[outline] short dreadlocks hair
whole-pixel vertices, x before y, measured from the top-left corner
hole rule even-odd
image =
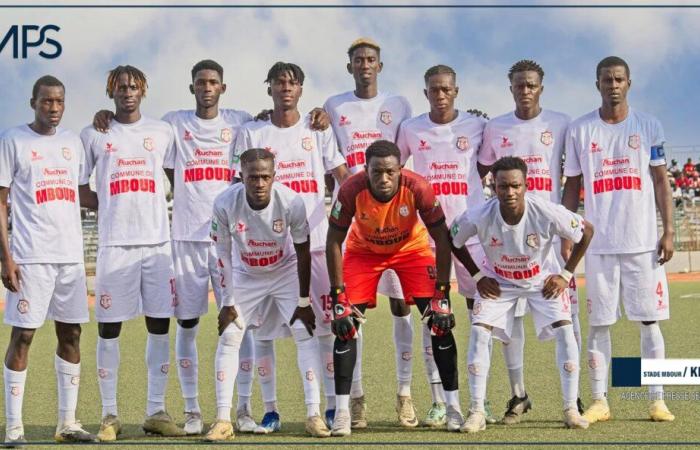
[[[521,60],[512,65],[507,75],[511,82],[515,73],[527,71],[532,71],[537,72],[540,78],[540,83],[544,77],[544,72],[539,64],[532,60]]]
[[[106,92],[109,98],[113,98],[115,90],[116,90],[119,77],[123,74],[127,74],[131,80],[132,78],[136,85],[142,92],[145,98],[147,87],[147,82],[145,74],[140,70],[133,66],[129,65],[120,65],[110,71],[107,80]]]
[[[273,80],[285,73],[290,74],[292,78],[299,82],[299,84],[303,86],[305,75],[302,69],[297,65],[293,63],[280,62],[276,62],[270,69],[264,82],[268,84],[272,84]]]

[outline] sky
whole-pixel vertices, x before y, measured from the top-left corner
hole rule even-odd
[[[141,112],[154,118],[174,109],[194,109],[194,97],[189,93],[190,69],[199,59],[212,58],[223,64],[228,89],[221,101],[222,107],[241,109],[253,113],[272,106],[263,81],[270,66],[278,60],[300,64],[307,76],[300,106],[303,112],[322,105],[328,96],[354,89],[353,79],[346,71],[348,45],[359,36],[370,36],[381,45],[384,67],[379,79],[380,89],[407,96],[416,115],[429,109],[423,93],[423,73],[434,64],[447,64],[456,69],[460,91],[456,106],[461,109],[478,108],[494,117],[514,109],[507,76],[508,68],[519,59],[534,59],[545,69],[542,106],[577,117],[600,106],[600,97],[595,87],[595,65],[605,56],[618,55],[630,64],[632,85],[629,95],[631,107],[653,114],[661,120],[672,155],[684,156],[693,151],[700,158],[700,92],[697,81],[700,70],[700,2],[698,8],[649,8],[618,1],[625,8],[500,8],[492,6],[518,3],[473,1],[484,8],[365,8],[378,2],[353,3],[293,1],[312,6],[301,8],[274,8],[271,2],[245,2],[269,7],[221,8],[138,8],[110,9],[4,8],[10,4],[30,5],[37,2],[0,0],[0,37],[14,24],[58,25],[61,31],[48,35],[60,42],[63,52],[57,59],[42,59],[33,48],[26,59],[12,59],[10,44],[0,54],[0,130],[34,119],[29,103],[33,81],[45,74],[53,74],[66,83],[66,108],[63,125],[78,131],[89,123],[95,111],[114,107],[105,94],[106,73],[118,64],[131,64],[145,71],[150,85]],[[152,3],[178,5],[196,2],[160,0]],[[602,6],[602,2],[576,2],[590,6]],[[137,4],[144,1],[102,3]],[[398,2],[387,1],[382,4],[396,6]],[[237,2],[207,1],[211,4]],[[651,2],[635,2],[649,7]],[[331,4],[338,8],[318,7]]]

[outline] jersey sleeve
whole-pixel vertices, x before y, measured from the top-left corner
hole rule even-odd
[[[222,306],[233,306],[234,302],[232,284],[232,241],[230,232],[228,216],[224,208],[216,201],[214,204],[210,235],[214,243],[217,256],[217,267],[220,272],[219,282],[223,292],[222,301]]]
[[[550,218],[553,234],[557,235],[565,239],[573,240],[576,243],[580,242],[583,235],[584,225],[583,218],[579,215],[566,209],[563,205],[551,203],[551,208],[547,208]]]
[[[664,146],[665,141],[664,132],[660,122],[654,118],[652,129],[651,144],[650,166],[657,166],[666,165]]]
[[[426,227],[430,227],[438,225],[445,221],[445,215],[439,202],[436,198],[432,187],[421,177],[416,176],[416,181],[413,185],[413,191],[416,202],[416,207]]]
[[[241,177],[240,172],[241,168],[240,161],[240,157],[250,146],[250,140],[249,131],[246,127],[242,127],[237,135],[234,145],[231,150],[230,161],[231,168],[233,172],[233,176],[239,178]]]
[[[453,245],[457,248],[461,248],[471,237],[476,235],[478,231],[476,224],[473,221],[467,211],[465,211],[456,219],[452,222],[450,229],[450,234]]]
[[[299,195],[295,195],[289,206],[289,225],[291,237],[294,244],[300,244],[306,242],[309,238],[310,230],[306,216],[306,209],[303,200]]]
[[[90,126],[83,129],[80,135],[84,150],[85,159],[80,173],[79,182],[80,185],[85,185],[89,184],[89,179],[95,166],[96,158],[93,148],[95,145],[95,136]]]
[[[358,189],[356,189],[357,183],[351,183],[345,182],[340,188],[336,199],[331,210],[329,221],[329,224],[339,229],[344,230],[349,229],[355,214],[356,205],[355,204],[355,198],[359,193]]]
[[[564,175],[568,177],[571,176],[577,176],[582,174],[579,157],[580,149],[576,146],[578,145],[574,136],[574,128],[570,126],[566,131],[565,148]]]
[[[337,140],[331,127],[330,127],[324,131],[321,136],[322,146],[322,153],[325,172],[328,172],[344,164],[345,164],[345,159],[339,151]]]
[[[175,136],[177,135],[174,125],[170,122],[167,122],[170,136],[169,142],[167,145],[164,157],[163,166],[164,169],[175,169],[176,142]]]
[[[5,187],[10,187],[14,175],[16,163],[16,148],[13,141],[8,137],[4,136],[0,138],[0,186]]]
[[[478,163],[484,166],[490,166],[494,164],[497,160],[495,150],[492,143],[493,139],[492,140],[493,133],[491,124],[487,123],[484,129],[481,146],[478,152],[478,158],[477,156]]]
[[[407,137],[406,136],[406,127],[404,121],[399,127],[398,135],[396,144],[400,151],[401,156],[400,161],[401,165],[405,165],[411,155],[411,152]]]
[[[412,109],[412,108],[408,100],[404,97],[402,97],[402,102],[404,106],[404,116],[402,122],[405,120],[409,119],[413,116]]]

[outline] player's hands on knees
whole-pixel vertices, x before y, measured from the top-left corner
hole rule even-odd
[[[564,291],[568,287],[569,283],[561,275],[555,274],[557,275],[551,275],[546,278],[542,292],[544,297],[547,299],[558,298]]]
[[[664,233],[658,243],[657,248],[657,253],[658,257],[657,262],[661,265],[669,261],[672,257],[674,252],[673,243],[673,236],[669,234]]]
[[[255,116],[254,120],[257,121],[267,121],[271,118],[273,111],[272,109],[263,109]]]
[[[238,314],[234,306],[223,306],[219,312],[218,321],[218,333],[220,337],[227,327],[232,323],[238,318]]]
[[[18,292],[20,287],[20,283],[21,277],[19,267],[14,261],[11,257],[9,259],[2,261],[1,268],[1,276],[3,286],[12,292]]]
[[[111,121],[115,116],[113,112],[108,110],[99,110],[95,115],[93,119],[93,126],[98,132],[105,133],[109,130],[109,125]]]
[[[315,315],[311,306],[309,305],[305,307],[297,306],[288,325],[292,326],[295,321],[299,320],[302,322],[310,336],[313,336],[313,331],[316,327],[315,322]]]
[[[339,339],[343,341],[347,341],[355,337],[357,332],[353,318],[354,311],[348,300],[344,290],[344,286],[339,287],[331,287],[330,295],[332,300],[333,319],[331,323],[331,329],[334,335]]]
[[[330,126],[330,117],[324,109],[316,107],[310,113],[311,128],[316,131],[322,131],[326,129]]]
[[[428,307],[424,312],[422,318],[423,320],[427,319],[428,325],[431,330],[431,334],[437,336],[445,336],[455,325],[455,318],[451,308],[450,300],[449,296],[450,292],[450,287],[449,283],[445,283],[437,282],[433,296]]]
[[[495,279],[488,277],[484,276],[478,281],[476,286],[479,293],[482,298],[487,299],[494,299],[499,298],[501,294],[500,287],[498,283]]]

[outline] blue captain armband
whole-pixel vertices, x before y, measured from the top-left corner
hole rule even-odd
[[[651,152],[650,158],[652,161],[657,160],[665,160],[665,154],[663,144],[652,146],[651,147]]]

